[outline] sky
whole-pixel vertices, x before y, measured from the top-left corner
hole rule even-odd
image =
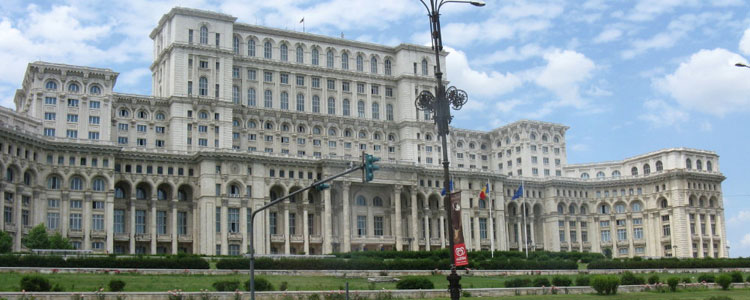
[[[489,130],[520,119],[533,119],[570,125],[566,138],[569,164],[617,160],[665,148],[686,147],[716,151],[720,157],[720,169],[727,178],[722,185],[731,257],[750,257],[750,171],[750,150],[750,69],[734,67],[737,62],[747,63],[750,56],[750,3],[743,0],[632,0],[626,1],[486,0],[487,5],[480,8],[465,4],[446,4],[440,12],[444,44],[448,52],[446,76],[451,83],[469,94],[469,103],[455,114],[452,126],[478,130]],[[109,68],[120,73],[115,91],[151,95],[149,66],[153,58],[151,40],[147,37],[162,15],[175,5],[223,12],[237,17],[239,22],[302,31],[300,21],[304,16],[306,32],[390,45],[409,43],[429,45],[429,24],[425,9],[418,0],[189,0],[185,1],[163,0],[60,0],[52,1],[4,0],[0,3],[0,61],[4,62],[0,76],[0,105],[13,108],[14,91],[20,87],[27,64],[35,60]]]

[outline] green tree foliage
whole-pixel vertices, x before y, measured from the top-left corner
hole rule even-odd
[[[39,224],[31,229],[28,234],[22,238],[22,243],[26,248],[31,249],[49,249],[49,237],[47,233],[46,228],[44,224]]]
[[[69,240],[69,239],[64,237],[58,232],[56,232],[56,233],[50,236],[49,239],[49,249],[74,249],[72,244]]]
[[[7,253],[11,252],[12,248],[12,237],[7,233],[3,231],[0,231],[0,253]]]
[[[598,276],[594,276],[590,283],[592,287],[598,294],[603,295],[613,295],[617,293],[617,290],[620,283],[620,279],[616,276],[610,275],[600,275]]]
[[[728,274],[722,274],[717,277],[716,278],[716,283],[720,285],[723,290],[727,290],[730,288],[732,281],[732,279],[730,275]]]

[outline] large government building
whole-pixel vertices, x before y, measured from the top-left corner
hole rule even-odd
[[[334,181],[330,189],[304,193],[262,213],[255,223],[255,245],[260,254],[322,254],[334,252],[385,250],[426,250],[446,247],[445,218],[441,196],[441,151],[449,151],[454,188],[462,193],[464,235],[469,249],[575,251],[610,252],[617,257],[728,257],[718,154],[709,151],[680,148],[664,149],[618,161],[586,164],[566,163],[566,125],[522,120],[487,132],[452,128],[448,148],[443,150],[430,115],[416,109],[413,101],[421,90],[434,90],[434,57],[429,47],[405,44],[393,47],[240,23],[231,15],[176,7],[163,16],[153,31],[152,96],[113,92],[118,74],[112,70],[44,62],[31,62],[14,100],[17,110],[0,109],[0,191],[1,229],[13,235],[15,251],[25,251],[20,239],[36,224],[44,223],[50,232],[61,232],[77,248],[102,253],[195,253],[209,255],[240,255],[247,252],[249,210],[345,169],[365,152],[382,158],[374,181],[364,184],[358,172]],[[525,186],[522,198],[511,199],[523,181]],[[489,185],[488,199],[479,199],[480,189]]]

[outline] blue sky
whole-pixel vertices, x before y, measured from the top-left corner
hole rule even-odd
[[[521,119],[535,119],[566,124],[571,127],[567,134],[568,158],[571,163],[617,160],[662,148],[687,147],[716,151],[720,156],[720,166],[727,179],[723,184],[725,211],[731,256],[750,256],[750,172],[748,118],[750,114],[750,70],[732,66],[737,62],[747,63],[750,56],[750,4],[741,0],[526,1],[514,0],[489,0],[484,8],[458,4],[444,5],[442,19],[445,45],[451,53],[447,63],[447,79],[470,94],[470,102],[457,115],[452,125],[464,128],[487,130]],[[402,42],[429,44],[429,25],[424,9],[417,0],[281,0],[269,1],[239,0],[191,0],[187,1],[141,0],[119,1],[77,0],[47,1],[5,0],[0,2],[0,59],[4,65],[0,78],[0,104],[11,108],[15,89],[19,88],[27,62],[38,60],[109,68],[121,73],[115,91],[150,95],[150,74],[148,67],[152,59],[152,44],[148,35],[161,16],[175,5],[224,12],[235,16],[242,22],[301,31],[300,19],[304,16],[308,32],[392,45]]]

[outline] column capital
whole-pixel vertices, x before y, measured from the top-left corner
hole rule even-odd
[[[393,186],[394,191],[398,192],[399,194],[402,191],[403,187],[403,185],[399,184],[397,184]]]
[[[227,199],[222,199],[221,202],[221,206],[226,207],[228,206],[229,202],[229,200]]]
[[[341,183],[343,188],[345,191],[349,190],[349,189],[351,186],[351,182],[347,181],[342,181]]]

